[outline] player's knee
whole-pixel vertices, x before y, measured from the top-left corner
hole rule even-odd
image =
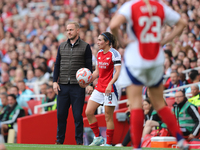
[[[87,117],[87,118],[93,116],[94,114],[94,112],[92,110],[88,109],[87,110],[86,108],[85,113]]]
[[[113,119],[113,115],[109,115],[111,114],[105,112],[105,121],[108,122],[112,121]]]

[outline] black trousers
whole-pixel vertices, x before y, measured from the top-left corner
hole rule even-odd
[[[127,146],[128,144],[131,140],[130,133],[130,129],[129,129],[122,143],[123,146]]]
[[[57,142],[63,143],[65,138],[66,126],[67,125],[68,111],[71,103],[72,107],[73,115],[75,122],[75,139],[77,143],[77,144],[82,143],[83,143],[83,119],[82,114],[85,97],[85,89],[80,87],[78,84],[59,84],[60,86],[60,91],[58,92],[57,103],[57,125],[58,123],[57,130]],[[71,123],[73,122],[68,122]]]

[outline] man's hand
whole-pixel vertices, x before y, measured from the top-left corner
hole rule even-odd
[[[54,92],[58,95],[58,89],[60,92],[60,87],[57,82],[53,82],[53,88]]]
[[[93,91],[93,86],[90,86],[90,85],[86,87],[87,94],[91,95]]]
[[[87,83],[83,84],[85,83],[79,83],[79,86],[82,88],[86,88],[89,84],[90,83],[85,84]]]

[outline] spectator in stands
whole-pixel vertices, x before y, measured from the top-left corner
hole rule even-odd
[[[178,54],[177,59],[181,60],[184,61],[182,60],[186,57],[186,53],[183,51],[179,51]]]
[[[13,82],[15,75],[16,67],[10,67],[9,70],[9,79],[11,83]]]
[[[40,89],[39,85],[44,84],[42,83],[47,83],[48,81],[45,77],[44,75],[45,73],[43,69],[41,68],[43,67],[39,67],[35,69],[35,75],[36,79],[34,83],[35,83],[34,86],[34,92],[35,94],[39,94],[40,93]]]
[[[34,84],[36,80],[36,77],[34,75],[34,71],[31,69],[30,68],[27,72],[26,78],[27,78],[26,82],[28,87],[31,89],[35,88],[34,87]]]
[[[192,97],[188,99],[188,101],[196,106],[200,106],[200,99],[199,90],[199,86],[198,85],[195,85],[191,86],[191,91]]]
[[[195,41],[195,45],[194,49],[197,54],[199,54],[200,50],[200,41]]]
[[[2,86],[6,85],[6,83],[10,82],[9,77],[9,76],[8,72],[3,72],[1,75],[1,81],[0,86]]]
[[[48,81],[50,76],[51,70],[47,65],[46,63],[46,59],[42,57],[41,59],[45,62],[42,62],[39,67],[41,67],[44,73],[44,75],[43,75],[46,80]]]
[[[189,46],[194,47],[194,44],[196,40],[196,38],[195,34],[194,34],[190,32],[188,35],[188,40],[189,38],[188,45],[191,45]]]
[[[25,77],[24,79],[25,75],[24,77],[24,72],[22,68],[17,68],[15,72],[15,76],[13,81],[12,84],[16,85],[18,81],[24,80],[25,82]]]
[[[179,74],[183,72],[185,70],[186,70],[185,66],[181,64],[181,65],[178,66],[177,71]]]
[[[171,69],[171,71],[177,71],[178,65],[176,64],[172,64]]]
[[[187,57],[186,56],[183,60],[183,65],[187,68],[185,69],[190,69],[190,59]]]
[[[46,91],[47,95],[46,102],[43,103],[45,103],[54,102],[52,101],[56,102],[55,104],[51,106],[45,107],[45,109],[44,107],[45,111],[56,110],[57,106],[57,103],[56,105],[57,101],[57,96],[53,89],[53,86],[47,86]]]
[[[197,66],[197,58],[192,58],[190,61],[190,68],[196,68]]]
[[[184,91],[177,91],[175,94],[175,102],[173,106],[173,111],[176,116],[180,127],[185,137],[189,142],[192,138],[193,139],[199,134],[200,130],[200,115],[199,115],[197,107],[190,103],[185,96],[185,95]]]
[[[10,87],[10,89],[9,89],[9,94],[14,94],[16,97],[18,99],[19,96],[19,88],[17,86],[15,86],[14,85]],[[17,100],[17,101],[19,101]]]
[[[3,92],[7,93],[7,87],[3,86],[1,86],[0,89],[0,93],[5,93]]]
[[[171,59],[169,58],[165,58],[164,67],[165,71],[164,69],[165,75],[170,75],[171,71],[171,66],[173,63]]]
[[[194,48],[189,47],[188,51],[187,52],[187,57],[191,60],[197,58],[196,53],[193,49]]]
[[[189,74],[189,77],[192,82],[192,83],[196,83],[200,81],[200,79],[199,74],[197,70],[191,70]],[[191,93],[191,89],[189,86],[186,90],[186,93]],[[198,84],[199,88],[200,90],[200,84]]]
[[[47,90],[48,84],[46,83],[44,83],[40,85],[40,94],[48,95],[47,94]]]
[[[50,47],[52,44],[52,39],[50,37],[46,36],[44,39],[44,44],[43,44],[41,52],[44,53],[45,53],[46,50],[50,49]]]
[[[7,98],[8,94],[5,92],[4,93],[0,93],[1,104],[2,104],[0,107],[0,116],[3,112],[4,113],[6,106],[7,108],[8,102]]]
[[[170,75],[170,79],[171,79],[168,89],[175,88],[183,85],[183,83],[180,79],[179,81],[179,75],[177,71],[172,71]]]
[[[24,111],[18,104],[16,100],[16,96],[13,94],[9,94],[8,97],[8,106],[5,110],[0,116],[1,124],[1,134],[4,135],[6,134],[4,133],[7,133],[9,129],[13,129],[13,124],[17,122],[17,118],[25,116],[25,112]],[[5,140],[6,141],[7,141],[6,136],[4,136]]]
[[[143,107],[145,118],[145,123],[142,135],[142,139],[143,138],[153,130],[155,130],[155,127],[157,127],[161,128],[162,121],[161,120],[157,113],[153,108],[152,104],[151,104],[150,100],[151,94],[150,96],[149,88],[147,88],[147,94],[149,98],[148,98],[143,101]]]
[[[21,80],[21,81],[18,82],[17,85],[18,88],[20,93],[21,93],[18,98],[17,101],[19,105],[19,106],[24,107],[28,107],[27,101],[31,100],[33,98],[31,96],[34,94],[31,90],[27,89],[26,88],[25,82]],[[30,110],[29,109],[29,114],[31,114]]]
[[[195,24],[193,28],[194,29],[193,32],[195,34],[197,42],[199,39],[200,41],[200,25],[199,24]],[[198,52],[198,50],[195,51]],[[196,45],[196,40],[195,43]]]
[[[1,76],[3,72],[8,72],[9,70],[9,64],[5,62],[2,62],[1,65]]]

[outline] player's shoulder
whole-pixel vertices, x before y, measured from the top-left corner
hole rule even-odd
[[[103,50],[101,49],[96,53],[98,54],[103,52]]]
[[[101,55],[103,52],[103,50],[101,49],[97,52],[97,56]]]
[[[109,52],[113,54],[111,55],[114,55],[116,57],[120,57],[120,53],[115,49],[114,48],[110,48]]]

